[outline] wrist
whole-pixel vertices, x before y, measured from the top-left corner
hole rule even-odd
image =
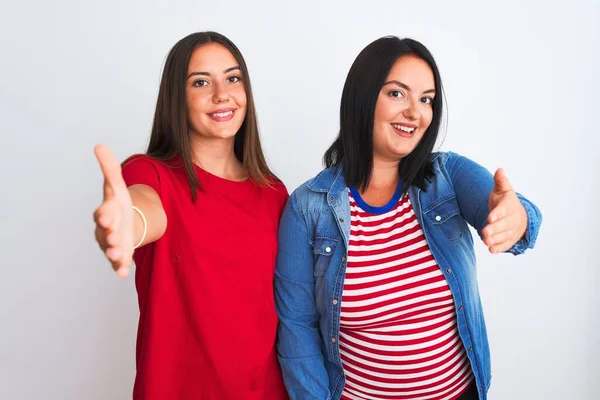
[[[137,213],[141,219],[142,221],[142,233],[141,237],[138,242],[134,245],[134,249],[138,248],[143,244],[147,234],[148,226],[147,220],[143,212],[137,207],[136,206],[132,206],[133,210],[134,210],[134,214]],[[134,242],[135,240],[135,235],[136,237],[135,231],[135,227],[134,230]]]

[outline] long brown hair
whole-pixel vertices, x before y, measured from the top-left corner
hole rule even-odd
[[[269,186],[276,178],[266,163],[260,141],[258,125],[250,80],[245,60],[236,45],[223,35],[212,31],[205,31],[188,35],[175,44],[167,56],[161,80],[149,145],[145,154],[162,161],[168,161],[177,156],[182,158],[190,186],[192,201],[196,200],[198,190],[203,189],[194,168],[188,129],[188,117],[186,91],[186,84],[189,64],[192,53],[200,46],[209,43],[218,43],[229,50],[239,65],[243,78],[247,101],[245,118],[234,140],[234,152],[236,157],[242,164],[251,179],[259,185]]]

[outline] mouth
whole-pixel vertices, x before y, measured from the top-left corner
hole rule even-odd
[[[392,123],[391,125],[395,132],[402,137],[411,138],[413,137],[417,129],[417,126],[408,124],[400,123]]]
[[[217,122],[224,122],[229,121],[234,117],[236,109],[229,108],[231,109],[224,109],[218,110],[212,113],[208,113],[207,115],[213,120]]]

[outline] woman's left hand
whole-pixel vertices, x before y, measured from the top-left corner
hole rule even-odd
[[[494,186],[489,198],[489,206],[490,212],[487,219],[488,224],[482,231],[484,243],[487,245],[491,253],[499,253],[507,251],[518,241],[523,237],[526,231],[528,219],[525,209],[518,198],[503,170],[499,168],[494,175]]]

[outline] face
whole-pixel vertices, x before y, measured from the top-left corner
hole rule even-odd
[[[418,144],[431,123],[433,116],[433,99],[435,95],[434,77],[431,69],[425,61],[413,55],[406,55],[399,58],[391,70],[379,94],[376,104],[374,120],[374,157],[386,161],[398,161],[412,152]]]
[[[199,47],[193,52],[189,64],[186,91],[189,125],[191,133],[206,138],[215,138],[228,139],[233,138],[240,128],[244,120],[246,111],[246,94],[242,75],[238,63],[228,49],[219,44],[211,43]]]

